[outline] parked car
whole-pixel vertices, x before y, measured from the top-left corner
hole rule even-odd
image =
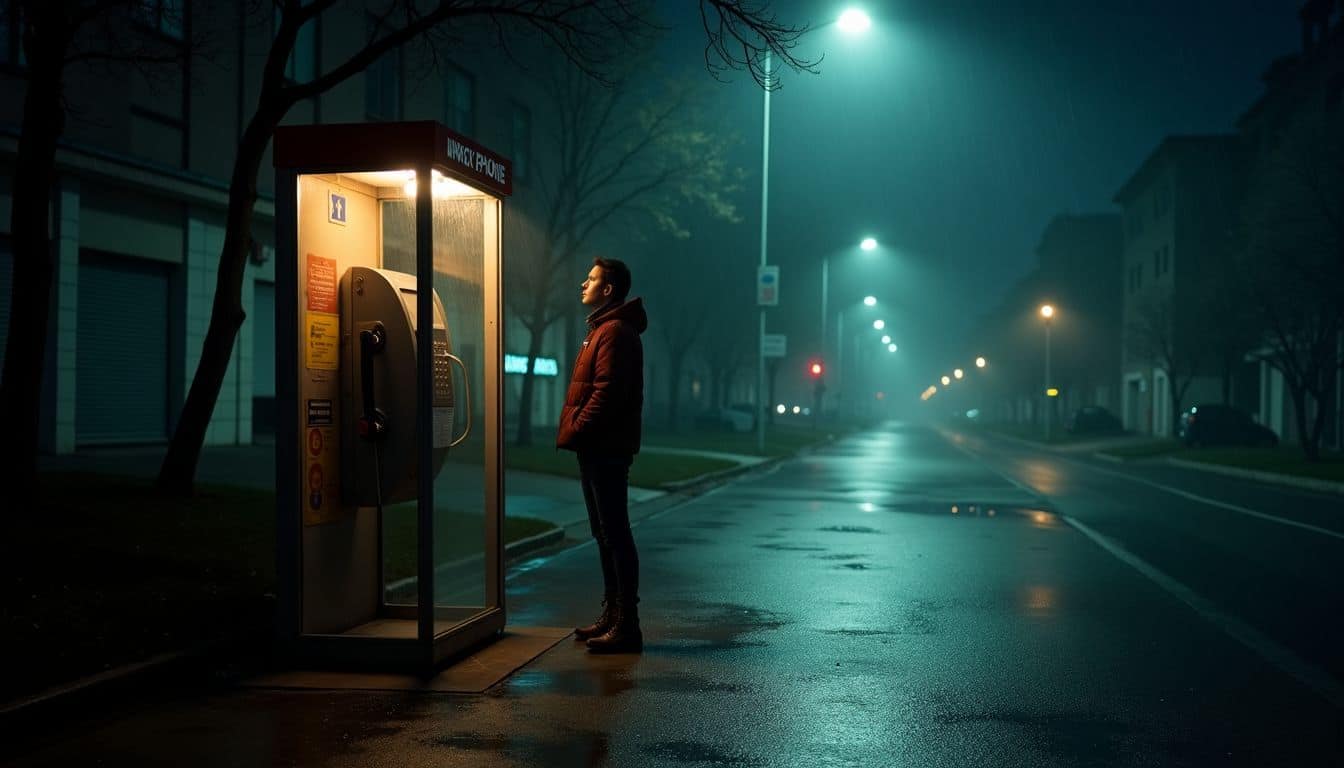
[[[1254,422],[1248,414],[1234,407],[1220,404],[1205,404],[1192,407],[1181,414],[1178,429],[1178,437],[1186,446],[1223,445],[1271,446],[1278,444],[1278,436],[1271,430]]]
[[[1086,406],[1077,410],[1069,420],[1066,429],[1070,434],[1081,435],[1092,435],[1117,434],[1123,432],[1123,426],[1119,418],[1105,408],[1098,406]]]
[[[755,419],[750,402],[736,402],[722,408],[701,413],[698,419],[699,424],[711,429],[722,429],[728,432],[751,432],[755,427]]]

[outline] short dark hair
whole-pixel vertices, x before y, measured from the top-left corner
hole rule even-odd
[[[630,269],[623,261],[600,257],[595,257],[593,261],[594,265],[602,269],[604,278],[613,288],[612,300],[623,301],[629,293],[632,280]]]

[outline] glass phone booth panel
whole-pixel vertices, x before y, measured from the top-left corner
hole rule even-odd
[[[503,629],[500,286],[500,196],[445,162],[444,150],[465,141],[433,123],[283,128],[277,136],[277,176],[277,297],[288,297],[277,309],[277,399],[292,419],[279,424],[277,439],[281,635],[303,661],[381,668],[426,668],[490,638]],[[353,168],[332,170],[342,157],[349,162],[354,137],[367,155],[388,146],[385,168],[355,159]]]

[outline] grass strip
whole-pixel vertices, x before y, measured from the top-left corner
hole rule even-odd
[[[735,461],[692,455],[664,454],[646,450],[636,456],[630,472],[630,485],[645,488],[658,488],[666,484],[737,466]],[[573,478],[578,479],[578,467],[575,454],[569,451],[557,451],[553,446],[508,446],[505,450],[507,468]]]

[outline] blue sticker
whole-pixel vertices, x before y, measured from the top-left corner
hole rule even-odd
[[[329,195],[330,208],[329,206],[329,221],[333,223],[345,224],[347,220],[346,201],[346,197],[332,192]]]

